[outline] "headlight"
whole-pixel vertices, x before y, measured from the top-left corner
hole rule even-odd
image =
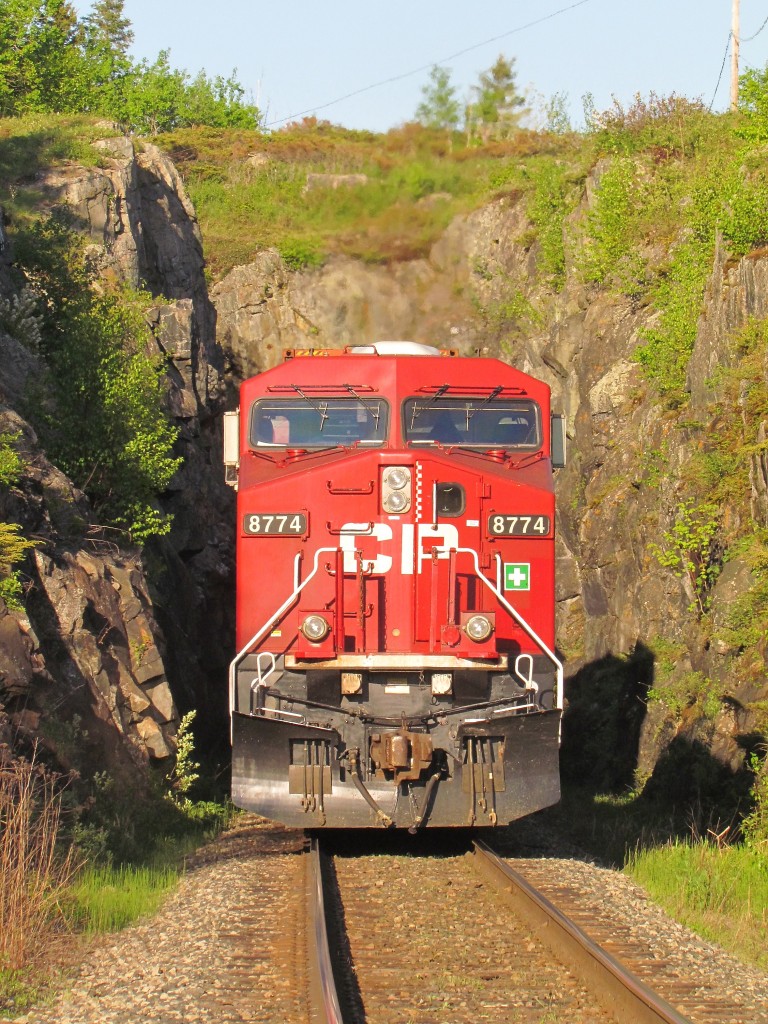
[[[410,509],[412,498],[412,480],[411,469],[406,466],[390,466],[383,469],[381,481],[381,506],[384,511],[391,514],[402,514]]]
[[[326,637],[330,630],[330,625],[321,615],[313,614],[306,617],[300,627],[302,633],[308,640],[315,643],[319,643]]]
[[[477,614],[470,617],[465,624],[464,628],[466,633],[469,638],[476,642],[481,642],[487,640],[490,636],[493,630],[492,622],[484,615]]]
[[[383,506],[386,511],[392,513],[402,513],[408,508],[409,502],[408,496],[401,491],[393,491],[383,499]]]
[[[392,467],[384,472],[384,485],[393,490],[402,490],[410,481],[410,473],[408,469],[404,467]]]

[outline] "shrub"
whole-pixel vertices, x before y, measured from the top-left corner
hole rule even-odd
[[[554,286],[559,289],[564,285],[566,266],[564,220],[572,204],[571,194],[574,188],[569,184],[567,168],[550,160],[543,163],[537,171],[531,174],[533,189],[527,204],[527,213],[535,229],[540,247],[540,262],[543,270],[550,278]]]
[[[44,382],[38,382],[36,401],[30,403],[30,416],[34,417],[52,458],[89,496],[97,513],[139,543],[170,530],[170,519],[158,510],[154,502],[182,462],[170,454],[177,434],[163,408],[164,392],[160,378],[163,367],[160,358],[148,356],[152,339],[141,310],[153,301],[149,295],[94,290],[94,274],[83,253],[81,239],[61,217],[52,216],[17,236],[19,263],[28,282],[39,297],[42,309],[40,350],[49,371]]]
[[[632,259],[636,238],[634,227],[641,204],[635,162],[625,156],[614,160],[611,165],[602,175],[597,186],[594,206],[588,215],[587,242],[581,261],[581,269],[587,281],[602,284],[616,276],[625,281],[637,274],[636,260]]]
[[[756,753],[752,753],[748,760],[748,765],[754,776],[754,781],[750,792],[753,802],[753,809],[745,818],[742,823],[742,832],[748,845],[754,848],[760,848],[764,854],[768,854],[768,761],[765,757],[761,760]]]
[[[718,574],[720,567],[716,557],[715,539],[719,524],[719,509],[713,503],[707,502],[698,504],[691,500],[685,500],[678,506],[674,523],[671,530],[662,532],[664,545],[651,544],[650,548],[660,565],[673,569],[677,577],[687,581],[695,597],[689,610],[697,610],[702,615],[707,606],[707,594]]]
[[[323,258],[317,245],[310,240],[294,239],[288,239],[279,245],[279,251],[282,258],[287,267],[292,270],[302,270],[322,266]]]
[[[27,551],[34,547],[36,542],[29,540],[21,535],[21,528],[18,524],[0,521],[0,596],[10,608],[20,611],[22,588],[20,577],[14,566],[23,559]],[[2,489],[11,486],[17,482],[23,469],[23,461],[15,447],[19,434],[0,434],[0,494]]]
[[[698,318],[703,298],[706,281],[711,269],[714,240],[711,245],[703,245],[693,239],[678,245],[673,252],[669,266],[653,286],[652,297],[660,313],[657,327],[641,330],[640,335],[644,342],[635,350],[635,357],[658,392],[674,405],[680,405],[684,400],[687,366],[696,338]]]
[[[167,777],[170,798],[178,805],[183,808],[191,804],[189,797],[189,791],[199,778],[198,770],[201,765],[195,760],[194,739],[192,731],[192,724],[197,713],[193,710],[184,715],[180,721],[176,736],[177,746],[173,767]]]
[[[753,144],[759,144],[768,140],[768,65],[761,70],[749,68],[739,79],[739,108],[742,118],[736,133]]]
[[[585,115],[588,130],[593,134],[599,147],[610,152],[637,153],[652,146],[657,153],[684,155],[694,154],[715,118],[706,108],[701,100],[691,100],[673,93],[665,97],[651,92],[647,98],[638,93],[627,108],[614,96],[611,108],[601,112],[596,112],[589,96],[585,98]]]

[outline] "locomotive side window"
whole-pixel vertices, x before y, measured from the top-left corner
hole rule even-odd
[[[356,445],[377,446],[386,442],[388,423],[388,405],[379,398],[332,398],[311,396],[311,398],[298,397],[261,399],[252,406],[249,436],[251,446],[259,448],[306,448],[351,447]]]
[[[484,397],[413,397],[405,400],[403,410],[405,439],[412,445],[427,445],[458,446],[479,449],[514,449],[534,451],[540,448],[542,442],[540,409],[537,403],[528,399],[496,399]]]

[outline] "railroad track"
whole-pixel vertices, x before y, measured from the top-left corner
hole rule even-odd
[[[615,1020],[637,1024],[685,1024],[689,1020],[630,972],[481,842],[474,842],[471,855],[426,858],[377,856],[374,870],[361,865],[372,858],[327,857],[313,839],[308,882],[311,1020],[323,1024],[436,1024],[490,1021],[508,1024],[595,1024]]]

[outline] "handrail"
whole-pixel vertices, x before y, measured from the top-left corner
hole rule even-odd
[[[340,548],[332,547],[323,547],[316,550],[314,554],[314,565],[312,570],[303,582],[299,583],[299,565],[302,555],[297,553],[294,564],[294,589],[290,595],[277,610],[261,627],[236,655],[230,664],[229,671],[230,697],[230,719],[235,709],[235,702],[237,669],[248,653],[262,637],[288,609],[302,591],[318,572],[320,555],[338,552]]]
[[[564,667],[556,655],[505,597],[499,588],[481,570],[477,551],[471,548],[438,547],[433,550],[451,553],[452,549],[458,554],[467,554],[472,558],[476,575],[544,654],[554,665],[556,674],[555,707],[561,711],[563,706],[563,687]],[[311,572],[303,581],[299,583],[299,566],[301,555],[297,554],[294,566],[294,590],[277,610],[261,627],[237,654],[230,664],[229,672],[230,694],[230,717],[235,709],[236,681],[237,669],[248,653],[273,625],[288,609],[301,592],[319,571],[320,556],[324,554],[338,553],[343,550],[339,547],[321,547],[314,552],[314,564]]]
[[[564,668],[562,663],[548,646],[507,600],[501,592],[481,570],[477,552],[471,548],[456,548],[457,553],[464,553],[470,555],[474,562],[476,575],[486,586],[526,633],[538,646],[555,667],[556,673],[556,708],[562,711],[563,703],[563,684]]]

